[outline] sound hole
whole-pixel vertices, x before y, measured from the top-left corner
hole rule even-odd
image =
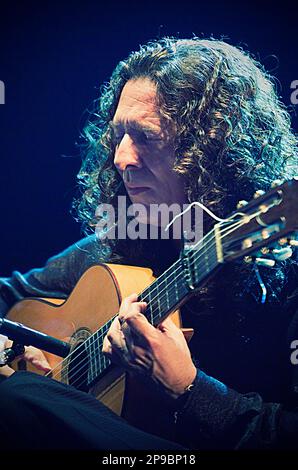
[[[71,358],[68,367],[68,383],[78,389],[82,391],[88,391],[88,385],[87,387],[88,379],[88,365],[89,367],[88,356],[85,349],[83,342],[85,341],[80,341],[82,342],[77,343],[71,353]]]

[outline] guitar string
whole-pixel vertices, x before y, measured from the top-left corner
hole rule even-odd
[[[83,349],[77,355],[77,359],[87,353],[85,351],[91,350],[97,343],[98,347],[94,349],[99,350],[101,345],[103,344],[103,339],[107,333],[108,329],[106,325],[110,326],[114,319],[119,315],[117,314],[111,318],[105,325],[98,330],[76,349],[77,353],[79,349]],[[68,378],[73,379],[81,369],[77,369],[84,361],[83,368],[85,365],[85,357],[83,357],[81,361],[77,365],[76,363],[76,368],[72,370],[72,375]],[[169,297],[171,297],[175,289],[175,286],[171,286],[168,292]],[[72,351],[62,362],[64,364],[69,358],[69,356],[75,354]],[[179,280],[183,277],[183,272],[181,271],[176,279]],[[154,321],[154,309],[152,309],[151,312],[152,317],[152,321]],[[61,367],[59,363],[49,374],[53,373],[57,367]],[[58,377],[59,371],[58,374],[52,375],[52,378]],[[99,336],[98,333],[101,329],[103,331]],[[85,347],[85,343],[89,342],[89,345]],[[90,341],[91,338],[91,343]]]
[[[82,354],[86,353],[86,351],[90,350],[93,345],[92,342],[90,344],[90,339],[97,334],[97,338],[92,341],[98,344],[102,344],[102,339],[105,335],[108,330],[107,329],[98,337],[98,332],[104,328],[108,324],[110,325],[114,319],[118,316],[116,314],[109,322],[98,330],[87,340],[78,347],[83,349],[76,357],[77,358]],[[160,304],[162,304],[163,295],[166,290],[166,296],[170,296],[173,289],[168,290],[170,286],[175,280],[177,283],[177,276],[170,284],[166,285],[166,288],[159,291],[157,296],[153,297],[148,300],[153,303],[159,296],[160,303],[157,307],[159,311],[160,308]],[[205,257],[207,251],[205,248],[205,252],[198,255],[198,253],[189,253],[195,259],[189,263],[193,264],[198,262],[199,258],[202,258],[203,254]],[[178,262],[181,260],[177,260],[178,266],[175,270],[170,273],[170,276],[173,276],[178,270],[182,268],[181,264]],[[204,237],[207,242],[211,237],[214,239],[213,235],[214,229],[208,233],[206,237]],[[160,315],[154,316],[154,306],[150,313],[151,315],[152,321],[156,320]],[[73,370],[73,375],[78,373],[78,368],[81,363],[76,365],[77,371]],[[238,221],[234,224],[235,230],[236,226],[241,225],[242,221]],[[166,277],[159,283],[161,284],[167,281],[168,277]],[[161,286],[157,284],[155,288],[151,291],[157,290]],[[174,267],[174,263],[162,276],[164,277],[167,271]],[[60,363],[50,372],[54,373],[53,372],[56,368],[60,367]],[[84,347],[85,342],[88,342],[89,339],[89,346]],[[142,298],[142,293],[148,289],[147,287],[139,296],[139,298]],[[179,273],[179,277],[183,276],[184,278],[183,272]],[[230,229],[230,226],[223,229],[223,231]],[[196,245],[196,246],[204,240],[202,238]],[[216,256],[213,256],[211,260],[216,259]],[[69,359],[69,355],[67,358],[63,358],[65,362],[68,358]],[[177,286],[175,284],[174,289],[177,290]],[[77,353],[78,348],[74,351]],[[210,264],[210,258],[208,258],[209,262]],[[220,237],[224,239],[224,236]],[[96,347],[94,351],[96,353]],[[57,376],[55,374],[53,378]],[[144,299],[146,296],[143,295]],[[69,354],[73,354],[73,352]],[[62,363],[63,365],[63,360]]]
[[[97,338],[95,337],[97,333],[101,330],[97,330],[91,337],[94,337],[93,343],[96,342],[98,346],[102,346],[102,341],[100,341],[105,335],[108,330],[107,327],[104,332],[98,337]],[[85,364],[84,359],[76,366],[76,370],[74,370],[72,376],[77,375],[80,370],[85,367]],[[99,355],[99,359],[100,369],[104,366],[104,369],[108,366],[105,364],[106,360],[106,356],[103,356],[104,363],[103,365]],[[84,346],[84,350],[78,355],[86,353],[88,353],[88,349],[91,350],[91,346],[93,346],[92,341],[89,346],[85,347]],[[158,306],[157,304],[157,311],[161,310],[160,309],[160,303],[162,303],[162,294],[164,290],[159,291],[159,295],[160,301]],[[152,322],[153,320],[153,323],[155,319],[160,317],[160,313],[156,316],[154,316],[154,307],[151,311]],[[114,316],[105,326],[109,325],[112,323],[113,319],[117,317],[117,315]],[[99,348],[94,347],[94,349],[93,353],[96,354],[99,350]],[[166,295],[169,296],[169,291],[168,286],[166,286],[166,290],[168,291]],[[84,362],[83,366],[79,368],[78,368],[82,362]],[[181,265],[180,264],[177,269],[174,272],[176,272],[180,267],[181,269]],[[161,283],[167,280],[167,278],[166,278],[161,281]],[[153,299],[149,299],[151,302],[156,299],[154,297]],[[214,261],[216,258],[216,256],[213,256]],[[235,226],[240,224],[238,223],[237,225],[237,223],[233,225]],[[179,274],[183,275],[183,271]],[[197,260],[200,257],[196,256]],[[173,272],[172,271],[171,275],[175,274]],[[83,343],[83,344],[79,346],[82,346],[86,343]],[[156,290],[158,286],[157,284],[156,288]],[[103,327],[100,329],[103,330]],[[175,280],[177,281],[177,277]],[[89,341],[90,343],[90,339],[89,337]],[[102,371],[101,369],[100,374]],[[70,375],[69,378],[71,379]],[[210,263],[210,258],[209,261]],[[101,349],[100,352],[101,354]]]
[[[195,253],[195,248],[201,243],[206,242],[203,248],[206,248],[209,242],[214,240],[213,234],[214,230],[213,228],[208,234],[204,237],[192,248],[193,252],[189,254],[189,258],[191,256],[195,259],[192,261],[190,261],[189,266],[198,262],[199,258],[206,255],[207,250],[205,249],[205,252],[201,253]],[[222,239],[237,228],[240,225],[247,223],[247,217],[248,221],[257,216],[263,211],[259,210],[260,211],[249,216],[246,215],[246,220],[240,219],[232,226],[225,227],[220,233],[222,234],[226,230],[231,230],[223,236],[220,236],[220,239]],[[181,266],[179,263],[180,260],[177,260],[174,264],[165,271],[161,277],[164,277],[167,271],[171,270],[176,263],[178,263],[178,268],[171,272],[169,276],[173,276]],[[227,219],[223,219],[222,223],[233,222],[233,217],[236,215],[245,215],[245,214],[238,212],[231,217]],[[161,299],[161,295],[164,291],[162,290],[158,292],[156,297],[151,299],[149,297],[149,301],[152,302],[158,297]],[[159,285],[157,281],[156,286],[151,289],[151,292],[154,292],[154,290],[159,290]],[[176,277],[171,283],[166,285],[166,288],[168,291],[170,284],[178,279]],[[143,290],[141,294],[139,294],[139,299],[148,288],[148,287]],[[91,337],[98,333],[99,330],[104,328],[105,324],[100,329],[95,332]],[[169,277],[165,277],[160,283],[167,281]],[[60,363],[50,372],[53,372],[56,368],[60,367]],[[153,315],[152,319],[157,319],[154,318],[153,309],[151,312],[151,316]],[[276,204],[273,202],[269,208]],[[117,313],[113,318],[113,319],[117,317]],[[80,346],[84,347],[84,342]],[[90,343],[89,348],[93,345]],[[107,323],[111,325],[111,321]],[[98,341],[98,337],[95,341]],[[104,335],[107,330],[103,333]],[[70,357],[69,356],[66,358],[64,360]],[[209,239],[212,238],[212,240]],[[84,351],[81,352],[84,353]]]
[[[102,331],[104,327],[108,325],[106,324],[94,333],[86,342],[89,340],[89,346],[85,347],[84,346],[85,342],[80,345],[79,347],[83,349],[82,352],[77,355],[77,358],[82,354],[86,353],[87,348],[91,350],[91,346],[93,346],[92,341],[90,344],[90,338],[95,337],[101,329]],[[93,340],[93,342],[98,342],[96,343],[100,344],[102,343],[98,340],[101,340],[108,330],[106,329],[101,335]],[[163,294],[164,290],[168,290],[168,294],[166,295],[169,295],[169,289],[170,284],[166,286],[166,289],[161,290],[159,293],[160,301],[162,297],[160,294]],[[153,321],[158,317],[154,316],[154,307],[151,312],[152,320]],[[175,271],[171,273],[171,277],[179,269],[181,268],[181,264],[178,263],[178,267]],[[209,239],[211,234],[212,237],[212,230],[211,233],[207,234],[206,239],[206,241],[208,237]],[[109,326],[111,324],[113,319],[117,317],[117,315],[115,315],[115,317],[108,322]],[[198,260],[200,256],[199,257],[197,252],[196,254],[196,259]],[[154,298],[152,299],[148,299],[152,302],[156,299]],[[79,364],[77,364],[76,368],[77,370],[79,365],[80,367],[80,362]],[[59,363],[55,368],[61,367]],[[239,225],[239,221],[238,223],[234,224],[234,226]],[[163,282],[167,280],[167,278],[166,278],[161,281]],[[69,355],[68,357],[64,359],[64,361],[68,359],[69,359]],[[78,369],[77,371],[73,371],[73,373],[78,373]],[[171,266],[167,271],[171,269],[174,266]],[[138,296],[141,297],[142,293]],[[78,347],[75,352],[77,353]],[[212,258],[216,259],[216,256]],[[180,261],[178,259],[176,263]],[[156,286],[155,290],[156,290],[158,286]],[[55,371],[53,369],[51,372]],[[174,280],[177,281],[177,278]],[[183,271],[181,274],[183,275]],[[143,292],[147,290],[145,288],[145,290]],[[192,262],[195,263],[195,261]],[[225,237],[220,237],[223,238]],[[199,241],[197,244],[198,245]],[[176,290],[176,285],[175,288]]]
[[[107,364],[106,363],[107,360],[109,365],[110,361],[103,353],[102,354],[101,348],[105,334],[98,339],[100,340],[93,341],[93,346],[95,345],[93,353],[95,354],[98,352],[101,354],[98,356],[96,355],[100,371],[99,373],[106,369]],[[79,387],[84,381],[80,384],[78,384],[79,380],[83,377],[82,376],[78,376],[79,372],[84,368],[85,368],[85,364],[80,364],[81,366],[79,370],[74,371],[74,372],[70,378],[71,383],[76,386]],[[155,306],[158,308],[153,307],[153,321],[157,318],[161,317],[160,316],[160,311],[158,307],[159,306]],[[90,347],[86,347],[85,352],[85,354],[92,349]],[[168,295],[171,295],[174,289],[173,285],[170,290],[170,294]],[[183,277],[183,272],[180,272],[178,279],[182,277]],[[159,312],[158,315],[155,315],[155,312]]]
[[[248,221],[244,221],[241,218],[239,222],[238,220],[234,225],[232,230],[230,226],[225,229],[227,230],[231,229],[230,230],[225,236],[233,231],[238,227],[236,226],[242,225]],[[168,288],[170,284],[166,286],[166,289],[161,290],[156,297],[159,297],[159,301],[158,310],[160,310],[160,303],[162,298],[161,294],[163,294],[164,290],[167,290],[167,297],[171,291]],[[116,314],[111,320],[98,330],[91,336],[91,338],[96,336],[101,329],[102,331],[104,327],[111,324],[113,320],[118,316]],[[97,338],[95,338],[93,342],[95,342],[95,340],[97,344],[101,344],[101,340],[108,330],[107,329]],[[191,264],[195,264],[199,259],[202,255],[200,252],[198,257],[198,253],[194,254],[194,252],[189,254],[194,256],[194,260]],[[156,318],[160,317],[160,314],[154,317],[154,307],[151,312],[152,322],[153,320],[153,323]],[[249,216],[249,220],[250,220],[260,214],[263,211],[259,211],[259,213],[251,214],[253,215]],[[210,232],[204,237],[206,240],[212,236],[212,232],[215,230],[213,230]],[[181,264],[178,263],[178,268],[173,272],[171,272],[171,277],[180,267],[181,269]],[[90,338],[88,338],[85,342],[80,345],[80,347],[84,346],[85,343],[89,340],[90,343]],[[153,290],[157,290],[159,286],[157,283],[156,286]],[[166,278],[161,281],[161,283],[168,280],[167,276]],[[92,341],[88,347],[91,351]],[[156,299],[154,297],[153,299],[149,299],[151,303],[152,302]],[[87,351],[85,347],[84,350],[79,355]],[[175,264],[170,267],[167,271],[173,268]],[[229,219],[227,219],[223,221],[225,223],[229,221]],[[202,239],[196,245],[196,246],[201,242],[205,240],[203,239]],[[224,235],[219,238],[224,239]],[[57,368],[60,367],[60,364],[55,367]],[[139,299],[141,297],[142,293],[139,295]],[[69,355],[68,357],[63,360],[69,359]],[[212,259],[216,259],[215,255]],[[144,293],[148,288],[143,291]],[[183,272],[179,274],[183,275]],[[175,278],[175,281],[177,281],[177,278]],[[205,250],[205,254],[206,252],[208,250]],[[164,276],[165,272],[162,276]],[[175,289],[176,291],[176,287],[175,285]],[[78,363],[77,368],[79,364]],[[213,239],[215,238],[214,236]]]
[[[166,281],[170,278],[174,276],[175,272],[176,274],[180,269],[179,278],[184,277],[183,271],[181,271],[182,266],[179,259],[163,273],[162,277],[164,277],[161,283]],[[171,287],[171,283],[172,284],[179,279],[176,276],[167,286],[167,288],[160,290],[159,295],[149,299],[152,304],[158,297],[163,295],[168,289],[168,294],[170,297],[177,286],[175,285]],[[114,319],[119,314],[117,314],[111,318],[108,323],[104,325],[98,330],[90,337],[88,339],[90,344],[86,347],[90,350],[93,345],[91,341],[91,344],[89,339],[96,335],[99,331],[104,329],[104,327],[108,324],[110,325]],[[76,356],[78,360],[80,355],[86,354],[86,348],[84,347],[85,341],[77,348],[75,352],[77,353],[79,348],[83,350]],[[105,335],[107,331],[107,328],[103,333],[94,340],[95,343],[99,342]],[[52,379],[58,376],[60,371],[55,375],[53,377],[53,372],[60,367],[60,362],[48,375],[52,374]],[[139,298],[144,298],[147,296],[143,294],[149,289],[148,287],[139,294]],[[168,277],[164,275],[173,268],[176,264],[177,266],[174,271],[172,271]],[[151,311],[152,321],[155,319],[154,314],[154,307]],[[62,362],[66,362],[70,355],[75,353],[71,352]],[[158,290],[156,286],[152,291]],[[79,363],[77,367],[81,364]],[[75,372],[73,369],[73,373]]]
[[[165,277],[162,282],[166,281],[170,278],[164,275],[168,274],[166,273],[169,271],[177,264],[178,265],[175,270],[170,273],[170,277],[171,277],[180,269],[181,269],[180,259],[179,259],[163,273],[161,277]],[[76,354],[77,353],[80,346],[82,348],[82,352],[79,354],[83,354],[85,353],[85,349],[83,347],[84,343],[82,343],[76,350]],[[213,230],[212,230],[205,236],[206,240],[209,238],[211,238],[213,234]],[[149,286],[143,290],[139,295],[139,298],[144,297],[144,291],[145,293]],[[53,373],[56,369],[60,368],[60,362],[49,374]],[[177,280],[177,278],[174,278],[172,282],[168,284],[167,288],[169,288],[173,282]],[[64,361],[66,361],[73,352],[72,351],[65,359],[64,357]],[[150,301],[153,302],[158,296],[151,298]],[[112,322],[113,319],[117,317],[117,313],[108,323]],[[152,292],[156,290],[157,290],[157,285],[152,291]],[[100,330],[97,330],[92,336],[96,334]],[[100,328],[103,329],[105,325],[104,325]],[[92,344],[91,343],[88,347],[90,348]],[[105,331],[101,336],[105,335]],[[101,338],[100,337],[95,340],[96,341]],[[164,291],[160,291],[161,294]],[[197,246],[199,242],[198,242],[196,246]],[[77,355],[78,359],[79,355]],[[214,236],[213,239],[215,238]]]
[[[168,272],[169,271],[177,264],[178,266],[174,271],[170,273],[170,276],[173,276],[181,266],[180,265],[180,259],[178,259],[173,265],[168,268],[167,269],[161,276],[166,278],[163,280],[167,280],[169,278],[166,276]],[[139,298],[140,297],[144,296],[144,292],[150,288],[150,286],[148,286],[139,294]],[[205,239],[212,237],[213,233],[213,228],[205,237],[207,238]],[[55,371],[56,368],[60,367],[60,362],[51,372]],[[117,317],[118,313],[111,319],[112,320]],[[151,299],[151,302],[155,300],[155,297]],[[152,291],[156,290],[156,287],[152,289]],[[63,359],[66,360],[69,356]],[[98,329],[97,331],[93,334],[97,333]],[[160,279],[159,277],[157,280]],[[169,283],[168,288],[170,285]],[[100,328],[102,328],[105,326],[103,325],[104,326]]]
[[[98,345],[102,346],[102,341],[98,341],[101,340],[103,336],[108,331],[107,328],[99,338],[95,338],[95,340],[98,344]],[[157,310],[159,313],[160,309],[160,303],[162,303],[162,296],[163,290],[162,290],[158,293],[159,299],[159,305],[157,305]],[[153,324],[156,319],[160,318],[160,313],[156,316],[154,316],[154,307],[151,312],[151,317]],[[252,214],[249,218],[250,221],[252,219],[251,218],[255,217],[259,214],[257,212],[256,214]],[[98,352],[98,350],[101,354],[101,347],[100,349],[95,347],[94,353]],[[99,358],[100,368],[102,367],[102,363],[99,354]],[[235,229],[237,225],[237,222],[235,225],[234,223],[234,227],[229,233]],[[217,256],[213,256],[212,260],[217,260]],[[240,225],[243,225],[243,223],[247,223],[247,221],[241,222],[240,220]],[[180,264],[178,267],[174,272],[178,271],[177,270],[177,269],[182,268]],[[168,288],[170,284],[166,286],[166,290],[168,291],[170,290]],[[167,278],[163,280],[162,279],[161,283],[167,280]],[[156,299],[154,298],[149,300],[151,301],[151,302]],[[169,292],[165,293],[168,297],[169,293]],[[112,320],[118,316],[116,315],[114,316]],[[103,364],[104,368],[106,368],[106,364]],[[105,356],[103,356],[104,361],[105,363]],[[179,274],[183,275],[183,271]],[[229,227],[228,226],[227,230],[231,228]],[[92,347],[89,347],[90,351]],[[87,348],[85,348],[85,353],[87,349]],[[99,330],[94,334],[95,335]],[[199,258],[197,255],[197,259]],[[173,275],[173,273],[170,274]],[[223,238],[225,237],[220,237]],[[210,257],[209,260],[210,262]],[[215,265],[216,267],[216,262]],[[171,268],[173,267],[172,265]],[[76,373],[78,372],[77,370]],[[100,373],[102,372],[101,370]]]
[[[99,359],[96,359],[97,363],[95,372],[96,372],[95,376],[98,375],[104,371],[110,363],[110,359],[101,351],[102,346],[105,335],[108,329],[104,334],[92,341],[93,348],[90,346],[86,346],[83,352],[80,352],[80,355],[85,354],[92,352]],[[79,388],[84,382],[84,375],[86,375],[86,364],[84,356],[72,371],[72,373],[67,375],[71,384]],[[83,379],[80,383],[77,383],[81,380],[79,379]],[[92,381],[95,377],[91,378],[91,382]],[[81,373],[79,372],[84,372],[80,375],[77,375]],[[98,351],[101,354],[97,355]],[[113,319],[117,317],[117,314]],[[97,373],[99,368],[99,374]]]

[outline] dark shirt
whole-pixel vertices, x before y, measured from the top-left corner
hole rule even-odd
[[[283,305],[255,306],[244,316],[238,312],[238,305],[221,305],[221,311],[218,315],[207,308],[197,315],[195,302],[188,302],[184,308],[182,313],[185,326],[194,326],[195,334],[190,344],[191,352],[198,365],[198,372],[193,389],[177,401],[177,437],[181,443],[191,448],[230,448],[239,449],[254,448],[298,448],[298,379],[297,366],[291,364],[291,341],[298,339],[297,291],[295,278]],[[14,303],[26,297],[52,297],[67,298],[84,271],[99,261],[95,237],[90,235],[56,256],[49,259],[42,269],[34,269],[23,275],[15,270],[9,278],[0,278],[0,312],[3,317]]]

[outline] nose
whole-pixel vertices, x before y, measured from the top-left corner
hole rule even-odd
[[[141,168],[142,164],[138,148],[129,134],[124,134],[122,139],[116,148],[115,153],[114,159],[114,163],[118,171],[124,172],[128,166],[132,166],[137,168]]]

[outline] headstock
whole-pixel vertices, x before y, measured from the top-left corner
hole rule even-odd
[[[295,178],[282,184],[274,184],[271,190],[265,193],[261,191],[256,192],[253,200],[248,203],[241,201],[238,205],[238,211],[223,221],[216,225],[216,230],[217,244],[220,244],[221,256],[220,262],[225,262],[234,261],[242,258],[246,262],[255,262],[260,265],[273,266],[276,260],[282,260],[286,259],[292,255],[292,248],[298,245],[297,235],[298,233],[298,213],[297,209],[298,195],[298,179]]]

